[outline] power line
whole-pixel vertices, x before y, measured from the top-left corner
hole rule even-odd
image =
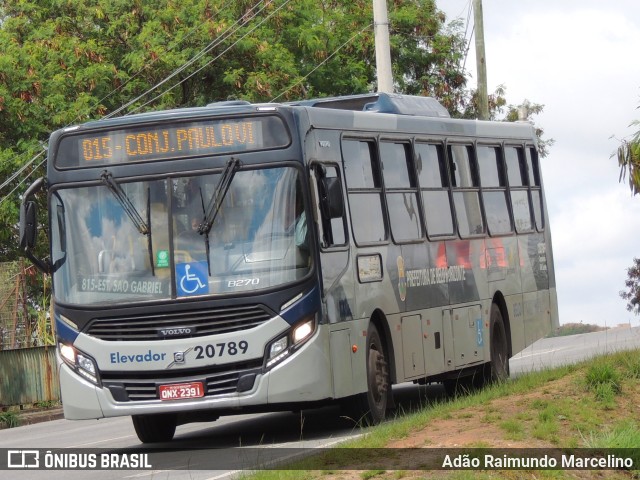
[[[222,35],[210,43],[187,62],[176,70],[167,78],[141,95],[138,99],[146,95],[163,83],[187,68],[200,58],[225,40],[237,30],[237,29],[230,33],[227,33],[242,21],[249,15],[253,18],[264,10],[268,4],[266,4],[260,9],[254,13],[260,2],[258,2],[252,7],[230,27],[224,31]],[[39,158],[45,151],[41,151],[25,164],[10,177],[0,185],[0,191],[16,178]],[[96,102],[96,106],[100,105],[104,100],[108,98],[127,84],[143,72],[144,68],[142,68],[132,77],[131,77],[124,83]],[[31,176],[31,172],[19,182],[17,186],[13,189],[4,197],[0,198],[0,205],[12,194]],[[108,118],[121,111],[137,100],[134,100],[120,107],[114,112],[102,118]],[[194,33],[197,27],[193,27],[182,40],[183,41]],[[46,157],[34,170],[36,170],[46,161]],[[151,65],[161,58],[159,56],[152,60]],[[221,9],[222,11],[229,2],[226,2]],[[68,123],[64,128],[72,124]],[[80,117],[75,118],[80,119]]]
[[[157,56],[152,59],[150,63],[139,69],[134,75],[130,77],[123,83],[106,95],[96,102],[96,106],[100,105],[104,101],[110,97],[118,91],[122,90],[125,86],[136,78],[144,72],[148,68],[153,65],[163,57]],[[181,43],[185,41],[195,33],[200,25],[196,25],[191,29],[190,29],[182,39],[172,47],[168,48],[167,53],[175,49]],[[224,10],[230,1],[228,1],[218,10]],[[80,116],[75,118],[81,120]],[[256,7],[254,6],[252,9]]]
[[[468,42],[467,39],[467,35],[468,27],[470,23],[472,11],[472,5],[469,1],[469,8],[468,12],[465,32],[464,39],[466,47],[465,50],[463,63],[462,68],[462,72],[463,74],[466,67],[466,63],[471,43],[471,38],[473,37],[475,30],[475,22],[472,26]]]
[[[144,107],[154,102],[177,87],[201,71],[215,61],[221,57],[238,43],[267,21],[286,5],[293,0],[286,0],[283,4],[278,7],[259,23],[244,34],[230,46],[214,58],[207,62],[201,67],[171,87],[147,102],[128,113],[134,113]]]
[[[248,14],[252,14],[251,19],[260,14],[269,5],[266,2],[257,12],[253,13],[253,10],[260,4],[258,2],[241,17],[219,37],[212,41],[204,48],[200,50],[197,54],[184,64],[175,70],[169,75],[152,87],[143,93],[104,117],[105,118],[110,118],[125,110],[136,102],[166,83],[189,67],[236,32],[240,27],[235,28],[232,32],[228,33],[230,30],[243,22],[243,18]],[[163,92],[159,96],[128,113],[132,113],[154,101],[175,88],[207,66],[229,50],[229,48],[192,74],[188,76],[177,84]],[[292,0],[287,0],[270,15],[266,18],[268,18]],[[236,45],[238,39],[232,46]],[[246,33],[240,40],[247,35]],[[249,33],[256,29],[254,28]]]
[[[16,191],[25,181],[29,178],[30,174],[20,182],[10,191],[7,195],[0,199],[0,205]],[[47,159],[46,157],[35,167],[34,171],[41,167],[46,161]]]
[[[286,90],[281,93],[277,96],[273,98],[270,102],[275,102],[276,100],[284,95],[296,86],[301,83],[305,80],[319,68],[323,65],[339,52],[345,46],[353,41],[356,37],[360,35],[366,30],[372,27],[374,23],[370,23],[363,28],[355,34],[349,39],[340,46],[330,55],[320,63],[306,75],[301,79],[292,85]]]
[[[0,191],[12,181],[21,173],[41,156],[45,151],[43,150],[37,154],[29,161],[18,170],[9,178],[3,182],[0,186]]]
[[[270,14],[259,23],[247,32],[230,46],[214,58],[170,88],[164,91],[149,101],[141,105],[129,113],[133,113],[152,103],[179,86],[186,81],[220,58],[242,40],[267,21],[292,0],[286,0],[283,4],[278,7]],[[266,3],[265,6],[253,15],[252,18],[255,18],[267,5]],[[229,36],[237,31],[241,27],[237,27]],[[253,8],[249,10],[249,12],[254,9]],[[219,43],[227,39],[225,38]]]

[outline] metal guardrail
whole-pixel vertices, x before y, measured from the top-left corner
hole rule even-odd
[[[59,379],[56,362],[54,345],[39,347],[0,351],[0,407],[34,404],[39,402],[60,400]]]

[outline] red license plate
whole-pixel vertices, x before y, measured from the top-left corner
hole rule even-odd
[[[203,382],[192,382],[190,383],[159,385],[159,398],[162,400],[174,400],[196,398],[203,397],[204,393]]]

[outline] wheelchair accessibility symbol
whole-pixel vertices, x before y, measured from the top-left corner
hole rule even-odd
[[[176,264],[177,292],[179,296],[190,295],[196,295],[209,293],[208,276],[208,268],[206,262],[193,262],[189,263]]]

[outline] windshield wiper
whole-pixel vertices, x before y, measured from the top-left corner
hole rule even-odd
[[[236,158],[231,158],[227,163],[222,175],[215,188],[212,196],[206,209],[202,223],[198,226],[198,233],[205,236],[205,245],[209,276],[211,276],[210,261],[210,253],[209,234],[221,207],[224,199],[236,172],[240,166],[240,160]]]
[[[147,221],[144,220],[133,204],[130,199],[108,170],[104,170],[101,175],[102,182],[114,196],[117,200],[138,231],[147,237],[147,245],[152,276],[155,276],[153,257],[151,227],[150,188],[147,188]]]

